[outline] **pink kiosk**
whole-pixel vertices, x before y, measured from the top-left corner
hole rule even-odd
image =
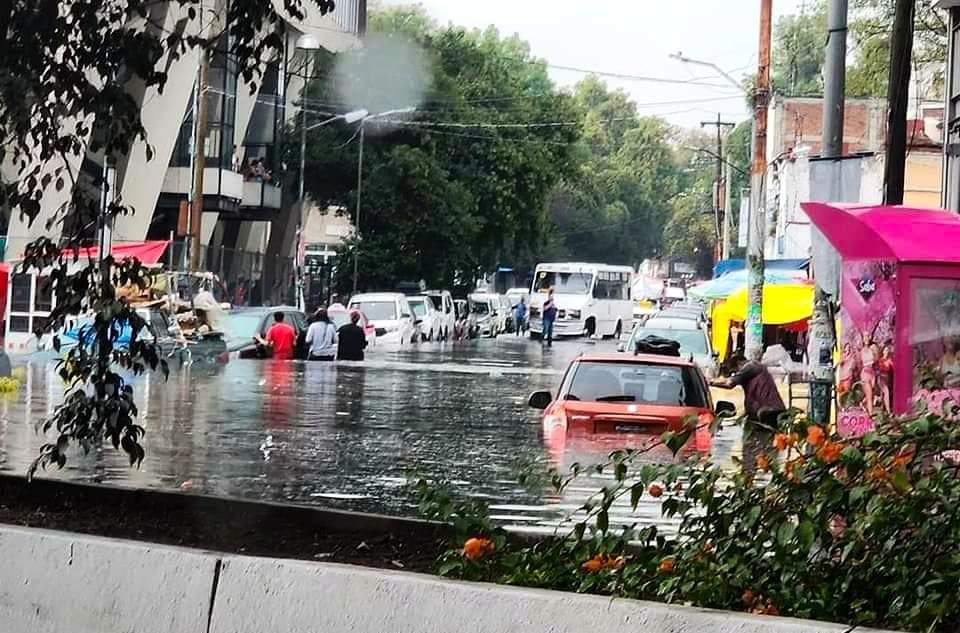
[[[841,434],[861,434],[873,427],[872,416],[881,412],[906,413],[923,401],[932,410],[942,411],[943,400],[950,398],[960,405],[960,216],[946,211],[897,207],[837,205],[810,202],[801,204],[806,214],[840,254],[840,355],[837,373],[837,390],[840,406],[836,423]]]

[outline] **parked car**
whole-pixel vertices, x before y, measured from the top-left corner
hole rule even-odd
[[[456,328],[457,316],[454,301],[450,292],[445,290],[428,290],[424,294],[430,298],[439,314],[440,327],[438,330],[438,340],[449,340]]]
[[[287,306],[264,307],[237,308],[228,312],[223,326],[227,352],[232,356],[244,359],[269,358],[271,354],[254,340],[255,336],[265,337],[267,332],[275,321],[275,313],[279,311],[284,313],[284,322],[293,326],[297,334],[296,359],[306,359],[305,337],[307,326],[306,315],[295,307]]]
[[[417,323],[420,334],[421,340],[426,341],[440,340],[443,336],[444,324],[444,315],[436,309],[434,303],[430,297],[421,295],[407,296],[407,298]]]
[[[507,331],[512,319],[509,303],[504,296],[490,293],[472,293],[468,298],[471,313],[476,319],[475,329],[477,336],[486,337],[495,337]]]
[[[710,379],[718,376],[718,368],[717,357],[714,355],[708,331],[702,327],[695,327],[697,321],[686,319],[649,319],[644,326],[635,326],[626,344],[621,344],[621,351],[626,351],[632,353],[636,350],[637,341],[648,336],[655,336],[675,341],[680,344],[680,353],[682,358],[692,358],[697,365]],[[681,327],[672,327],[677,325]]]
[[[350,316],[353,311],[339,305],[337,306],[328,308],[328,316],[337,329],[350,322]],[[368,350],[372,349],[376,344],[377,338],[375,328],[366,317],[363,313],[358,311],[360,315],[360,320],[358,324],[364,331],[366,337]]]
[[[582,356],[573,360],[567,368],[556,395],[548,391],[537,391],[530,396],[528,403],[531,407],[542,410],[545,434],[554,435],[559,428],[567,435],[603,435],[624,436],[637,433],[654,436],[666,431],[681,431],[688,419],[693,418],[699,421],[693,447],[699,450],[709,450],[710,442],[709,424],[714,421],[716,414],[735,412],[735,406],[727,402],[718,402],[715,411],[707,380],[698,366],[684,358],[652,355],[597,354]]]
[[[406,295],[394,292],[372,293],[359,294],[351,297],[348,308],[359,310],[364,313],[374,327],[378,342],[402,344],[418,342],[418,329],[413,312]]]

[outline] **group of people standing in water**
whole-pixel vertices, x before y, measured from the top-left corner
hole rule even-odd
[[[311,361],[326,361],[343,360],[360,361],[364,360],[364,350],[367,345],[366,335],[358,324],[361,318],[359,311],[350,312],[350,321],[338,329],[331,320],[326,309],[322,308],[316,311],[310,320],[303,342],[307,350],[307,359]],[[294,326],[286,322],[284,313],[278,310],[274,315],[274,322],[263,337],[256,337],[258,344],[271,350],[273,358],[279,360],[293,360],[296,356],[298,334]]]

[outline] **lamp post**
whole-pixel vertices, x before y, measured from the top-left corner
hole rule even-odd
[[[354,223],[355,237],[356,243],[354,248],[353,263],[352,293],[356,295],[358,288],[358,256],[360,233],[362,176],[365,136],[365,125],[368,120],[381,118],[393,115],[410,113],[416,111],[415,107],[404,108],[385,111],[374,115],[365,115],[360,119],[358,164],[356,209]]]

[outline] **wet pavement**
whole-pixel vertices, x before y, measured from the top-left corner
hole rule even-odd
[[[157,375],[134,378],[135,395],[146,430],[146,458],[140,470],[130,468],[124,454],[109,447],[86,454],[72,450],[66,469],[40,474],[45,477],[283,501],[412,516],[417,512],[404,486],[410,476],[447,480],[465,494],[486,499],[496,519],[522,530],[550,531],[605,483],[603,474],[576,481],[559,498],[549,491],[517,485],[517,474],[531,463],[551,464],[566,468],[573,462],[594,463],[618,446],[543,430],[539,413],[526,407],[526,399],[532,390],[555,389],[568,362],[583,351],[615,351],[615,342],[560,341],[550,350],[523,338],[504,336],[496,340],[424,344],[403,349],[377,349],[361,364],[296,363],[239,360],[213,367],[196,365],[172,372],[167,382]],[[27,358],[21,390],[0,400],[0,471],[24,473],[44,439],[34,430],[62,398],[63,386],[49,361]],[[635,513],[624,505],[611,514],[611,524],[654,522],[669,530],[671,524],[660,519],[658,503],[646,498]],[[722,430],[713,443],[713,453],[723,464],[739,451],[739,430]],[[670,459],[660,451],[645,457],[653,460]],[[648,440],[631,435],[630,442]]]

